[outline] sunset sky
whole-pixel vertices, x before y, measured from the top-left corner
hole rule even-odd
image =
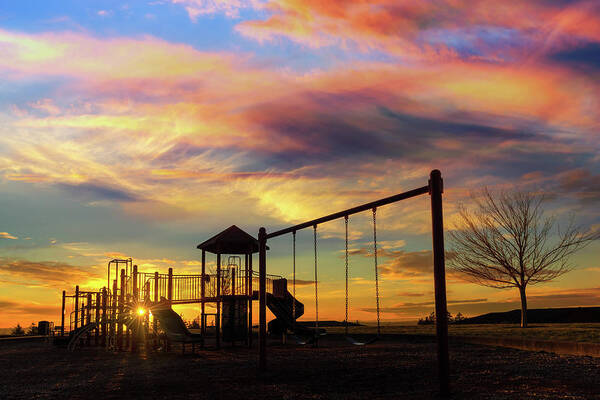
[[[585,229],[598,229],[600,218],[600,1],[547,1],[261,0],[65,1],[4,1],[0,6],[0,328],[47,319],[60,323],[60,294],[77,284],[89,289],[104,286],[108,259],[131,256],[142,271],[200,272],[197,244],[234,223],[254,236],[262,225],[269,231],[427,184],[429,170],[440,169],[443,175],[446,226],[451,229],[459,203],[469,201],[469,193],[482,187],[543,191],[552,195],[546,209],[563,223],[572,212]],[[384,321],[412,321],[433,311],[429,196],[378,209],[382,306]],[[577,269],[554,282],[529,288],[529,307],[600,306],[600,243],[593,243],[572,259]],[[374,297],[371,214],[365,213],[350,219],[351,320],[374,320]],[[344,319],[343,219],[319,227],[320,319]],[[492,290],[470,284],[448,275],[449,312],[470,315],[519,308],[518,290]],[[267,272],[291,278],[291,236],[271,240]],[[313,279],[312,230],[298,232],[298,279]],[[307,319],[314,318],[313,287],[299,286],[298,298],[305,303]],[[197,306],[182,310],[186,318],[195,316]]]

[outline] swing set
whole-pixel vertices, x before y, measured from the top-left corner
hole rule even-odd
[[[348,331],[349,311],[349,250],[348,225],[349,219],[348,215],[344,215],[345,227],[345,308],[344,331],[344,336],[347,341],[354,345],[361,346],[372,343],[378,340],[381,333],[380,300],[378,270],[377,247],[376,207],[372,208],[373,222],[373,251],[374,261],[375,283],[376,312],[377,320],[377,332],[375,336],[365,341],[360,341],[350,336]],[[292,330],[294,333],[293,337],[296,339],[297,343],[302,345],[310,343],[318,344],[318,337],[326,334],[319,330],[318,285],[317,227],[317,225],[313,225],[314,270],[315,304],[315,323],[313,333],[314,338],[302,339],[297,336],[293,326]],[[296,299],[296,231],[292,231],[292,296]],[[292,305],[292,315],[296,315],[295,302]],[[294,318],[294,324],[296,323]]]
[[[269,233],[262,226],[258,233],[259,249],[259,370],[263,372],[267,370],[267,344],[266,313],[267,303],[266,299],[267,271],[267,240],[292,233],[292,265],[293,271],[292,294],[295,299],[296,292],[296,231],[313,227],[314,273],[315,317],[313,344],[317,345],[319,336],[323,334],[319,328],[317,228],[319,224],[344,218],[345,230],[345,306],[344,336],[352,345],[363,346],[374,342],[381,337],[381,323],[377,237],[377,208],[400,201],[426,194],[430,194],[431,202],[433,253],[433,264],[435,295],[437,350],[438,370],[441,395],[449,393],[449,369],[447,311],[444,252],[442,199],[443,183],[440,170],[432,170],[428,185],[378,200]],[[375,336],[365,341],[359,341],[349,335],[348,327],[349,301],[349,265],[348,232],[349,216],[369,210],[372,212],[373,228],[373,248],[377,329]],[[296,315],[295,303],[292,303],[292,315]],[[311,341],[297,341],[302,345]]]

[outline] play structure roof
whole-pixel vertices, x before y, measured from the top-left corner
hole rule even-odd
[[[233,225],[202,243],[197,246],[197,248],[216,254],[248,254],[258,252],[259,248],[259,241],[235,225]]]

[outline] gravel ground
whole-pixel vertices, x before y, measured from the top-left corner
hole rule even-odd
[[[269,349],[269,372],[261,377],[256,370],[257,360],[256,349],[251,350],[241,347],[198,351],[194,354],[181,355],[176,345],[172,352],[114,353],[94,348],[82,348],[71,352],[43,342],[0,344],[0,399],[35,399],[58,398],[71,399],[158,398],[263,399],[435,399],[437,386],[434,343],[398,337],[359,348],[329,337],[321,342],[319,348],[274,344]],[[457,343],[451,343],[452,399],[600,399],[600,358],[565,356]]]

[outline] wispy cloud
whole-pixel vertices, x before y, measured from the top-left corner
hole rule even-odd
[[[85,268],[59,262],[37,261],[32,261],[20,259],[0,258],[0,276],[3,276],[5,283],[9,282],[14,285],[23,286],[31,286],[64,289],[68,286],[77,284],[84,285],[92,279],[96,279],[102,276],[95,268],[91,267]]]

